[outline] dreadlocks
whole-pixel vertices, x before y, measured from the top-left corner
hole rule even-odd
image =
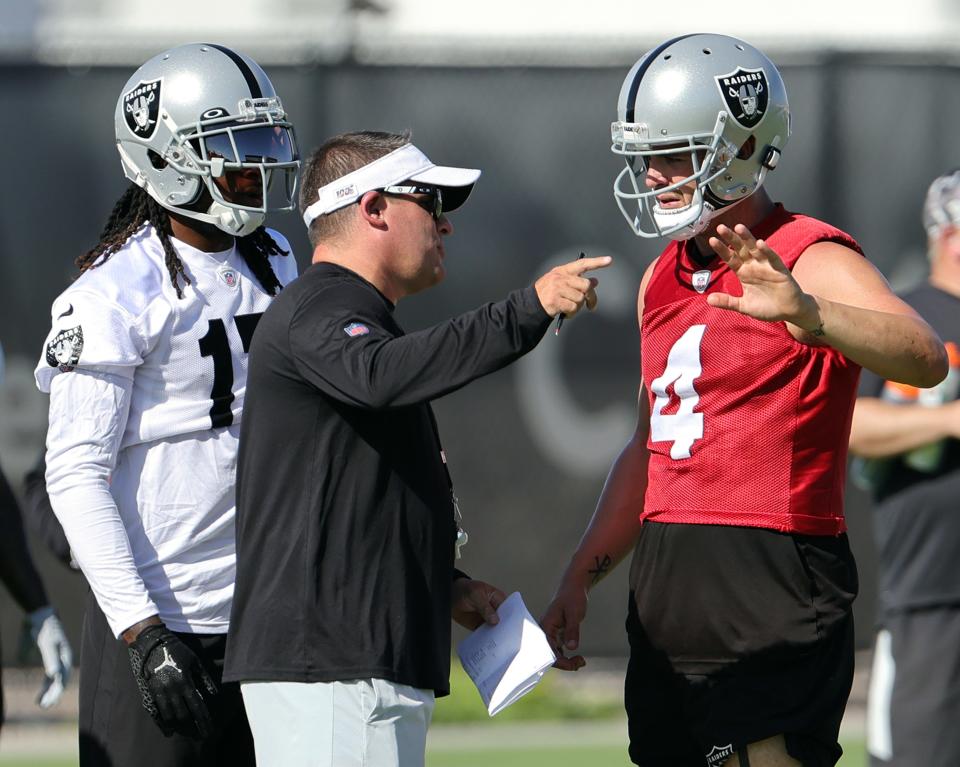
[[[147,222],[153,225],[161,242],[165,255],[165,262],[173,285],[179,298],[183,297],[180,280],[185,284],[191,284],[180,259],[170,240],[171,232],[169,213],[138,185],[131,184],[115,205],[101,233],[98,244],[76,260],[76,266],[83,272],[103,264],[118,250]],[[269,262],[269,255],[287,255],[262,226],[248,236],[236,238],[237,248],[244,261],[266,292],[274,296],[282,287]]]

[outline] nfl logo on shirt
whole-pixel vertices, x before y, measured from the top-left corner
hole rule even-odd
[[[228,287],[235,288],[238,283],[238,275],[235,269],[227,266],[222,266],[217,271],[219,277]]]
[[[711,273],[709,270],[700,270],[692,274],[692,284],[698,293],[702,293],[705,291],[709,284]]]
[[[365,335],[370,332],[368,327],[361,323],[353,322],[343,328],[343,329],[346,334],[351,337],[355,337]]]

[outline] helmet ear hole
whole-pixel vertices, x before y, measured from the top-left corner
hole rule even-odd
[[[149,149],[147,153],[150,162],[154,169],[158,170],[162,170],[166,168],[168,164],[159,154],[152,149]]]
[[[746,160],[753,156],[756,149],[756,140],[754,135],[750,135],[747,139],[741,146],[735,159],[742,160]]]

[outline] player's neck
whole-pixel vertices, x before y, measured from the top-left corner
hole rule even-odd
[[[713,252],[709,245],[709,239],[715,236],[717,227],[723,225],[732,228],[738,224],[742,224],[752,231],[756,226],[764,220],[773,212],[775,205],[762,187],[753,194],[741,201],[724,209],[721,213],[712,220],[708,229],[696,237],[694,243],[701,254],[707,255]]]
[[[212,224],[206,223],[170,212],[169,216],[171,232],[174,238],[200,251],[209,253],[220,252],[230,249],[234,243],[233,236],[221,230]]]

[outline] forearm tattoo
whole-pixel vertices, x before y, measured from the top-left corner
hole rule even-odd
[[[595,563],[595,567],[588,570],[588,574],[593,575],[592,584],[596,584],[600,580],[609,572],[612,564],[612,559],[609,554],[605,554],[602,559],[598,556],[594,557]]]

